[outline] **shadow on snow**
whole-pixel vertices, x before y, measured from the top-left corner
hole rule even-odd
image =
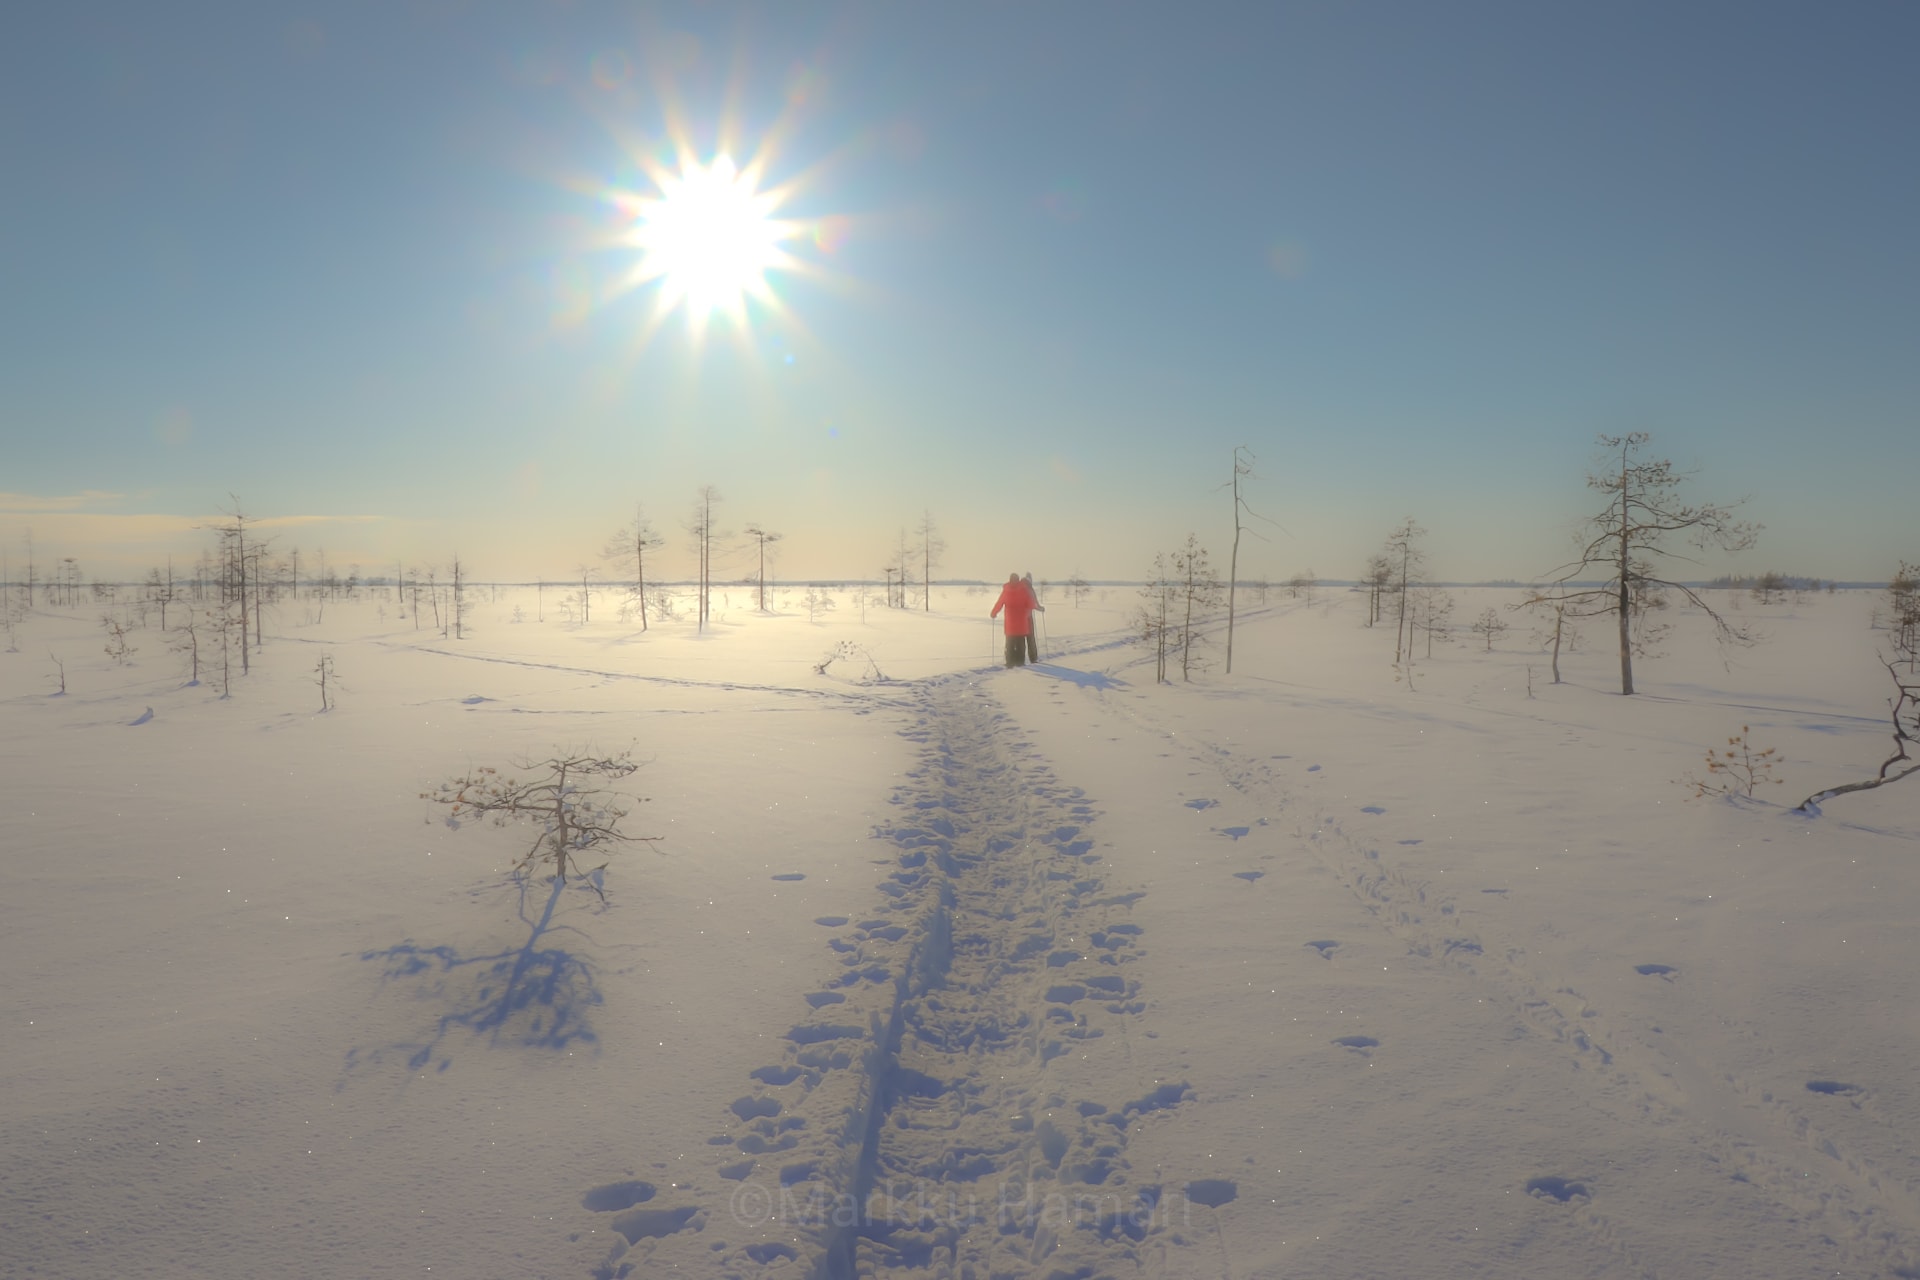
[[[1069,682],[1081,687],[1101,689],[1120,688],[1121,682],[1103,674],[1078,670],[1043,660],[1029,665],[1038,673]]]
[[[525,944],[516,949],[483,955],[463,956],[450,946],[422,947],[410,940],[385,949],[361,953],[362,961],[383,961],[382,983],[411,982],[419,998],[443,1004],[447,1009],[425,1042],[397,1044],[370,1052],[354,1049],[347,1054],[347,1070],[375,1063],[391,1051],[406,1051],[409,1071],[418,1071],[433,1063],[436,1071],[445,1071],[452,1063],[442,1046],[456,1027],[484,1037],[486,1045],[561,1050],[597,1042],[586,1012],[601,1001],[591,962],[565,949],[540,945],[566,886],[556,879],[539,920],[528,920],[524,885],[519,916],[531,929]]]

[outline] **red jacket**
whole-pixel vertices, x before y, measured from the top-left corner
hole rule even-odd
[[[1025,636],[1033,633],[1032,614],[1038,603],[1032,588],[1022,580],[1014,580],[1004,585],[998,599],[990,612],[990,616],[999,616],[1005,610],[1003,633],[1007,636]]]

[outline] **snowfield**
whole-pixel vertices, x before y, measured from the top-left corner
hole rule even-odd
[[[1242,604],[1229,675],[1219,627],[1193,681],[1156,686],[1122,587],[1048,602],[1041,666],[1002,670],[989,590],[937,591],[931,612],[862,608],[851,591],[814,621],[793,589],[765,616],[730,587],[705,635],[681,616],[641,633],[603,606],[577,627],[529,590],[481,591],[465,639],[417,623],[389,599],[282,602],[229,698],[145,628],[126,664],[103,652],[100,605],[33,613],[0,659],[0,965],[8,991],[0,1040],[0,1275],[20,1277],[834,1278],[1627,1278],[1920,1277],[1920,781],[1834,799],[1815,817],[1788,811],[1811,791],[1872,775],[1891,748],[1875,593],[1842,591],[1762,604],[1717,592],[1768,639],[1723,656],[1687,610],[1623,698],[1607,628],[1592,623],[1555,684],[1526,618],[1492,641],[1461,631],[1396,679],[1392,625],[1365,627],[1365,595],[1336,588]],[[633,752],[626,845],[592,886],[509,875],[533,833],[450,819],[422,794],[455,775],[574,751]],[[1776,752],[1756,796],[1693,798],[1707,753],[1737,736]],[[1455,589],[1459,618],[1516,601],[1515,590]]]

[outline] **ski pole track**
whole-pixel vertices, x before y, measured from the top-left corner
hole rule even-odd
[[[1707,1166],[1763,1192],[1783,1209],[1821,1227],[1844,1275],[1920,1277],[1920,1191],[1908,1178],[1853,1148],[1804,1103],[1697,1060],[1677,1041],[1653,1043],[1566,984],[1557,984],[1536,971],[1524,946],[1487,937],[1465,919],[1458,894],[1384,861],[1379,849],[1346,831],[1340,820],[1300,796],[1266,760],[1251,760],[1184,729],[1176,739],[1228,786],[1257,804],[1297,815],[1293,836],[1351,891],[1379,927],[1412,955],[1447,965],[1469,976],[1531,1032],[1563,1048],[1587,1084],[1586,1103],[1624,1123],[1676,1126]],[[1635,1249],[1631,1229],[1606,1217],[1587,1196],[1574,1216],[1635,1275],[1655,1275]],[[1828,1097],[1890,1127],[1892,1122],[1865,1091],[1843,1081],[1814,1081],[1807,1084],[1808,1098]],[[1889,1152],[1911,1151],[1913,1146],[1902,1134],[1884,1145]],[[1157,734],[1131,708],[1112,704],[1125,717]]]
[[[1146,1004],[1127,967],[1140,952],[1142,932],[1128,917],[1140,894],[1110,890],[1087,829],[1098,813],[1081,790],[1062,784],[981,684],[963,675],[916,684],[906,734],[920,754],[893,797],[894,819],[875,836],[891,845],[893,867],[869,916],[827,918],[828,977],[807,1000],[812,1009],[786,1031],[783,1056],[755,1069],[713,1144],[712,1178],[677,1182],[671,1206],[640,1208],[628,1190],[652,1184],[617,1181],[586,1191],[580,1203],[617,1237],[590,1276],[612,1280],[678,1267],[696,1274],[746,1277],[778,1261],[815,1280],[886,1276],[973,1280],[1091,1280],[1137,1274],[1166,1244],[1159,1182],[1137,1180],[1125,1157],[1129,1127],[1192,1096],[1185,1081],[1148,1081],[1120,1096],[1093,1096],[1133,1077],[1130,1031]]]

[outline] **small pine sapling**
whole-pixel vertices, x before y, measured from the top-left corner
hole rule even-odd
[[[594,876],[608,864],[583,869],[582,860],[623,843],[652,842],[661,837],[635,837],[618,829],[630,811],[618,802],[627,798],[601,784],[628,776],[638,768],[626,751],[609,756],[571,754],[520,763],[521,768],[535,772],[527,778],[512,777],[486,766],[442,783],[420,797],[449,807],[447,823],[457,829],[463,818],[489,819],[495,826],[526,825],[538,829],[532,844],[513,866],[514,875],[528,875],[545,862],[563,887],[569,874],[586,877],[589,885],[604,902],[605,896]]]
[[[126,625],[120,618],[112,614],[106,614],[100,620],[107,637],[103,651],[117,665],[128,665],[135,648],[128,638]]]
[[[316,663],[315,669],[315,679],[320,691],[322,712],[330,711],[334,707],[333,692],[339,687],[334,674],[333,658],[330,652],[323,652]]]
[[[1494,608],[1490,607],[1483,611],[1470,627],[1472,631],[1485,637],[1487,651],[1491,652],[1494,638],[1507,630],[1509,625]]]
[[[864,663],[863,680],[885,682],[887,678],[880,669],[871,651],[854,641],[841,640],[814,666],[815,673],[824,675],[834,662],[845,659]]]
[[[1751,798],[1761,786],[1768,784],[1783,785],[1785,780],[1771,776],[1777,753],[1776,747],[1759,750],[1748,740],[1749,726],[1743,725],[1740,733],[1729,738],[1725,750],[1709,749],[1706,755],[1708,778],[1703,780],[1688,774],[1682,782],[1693,787],[1695,799],[1711,795],[1731,795],[1739,792]]]

